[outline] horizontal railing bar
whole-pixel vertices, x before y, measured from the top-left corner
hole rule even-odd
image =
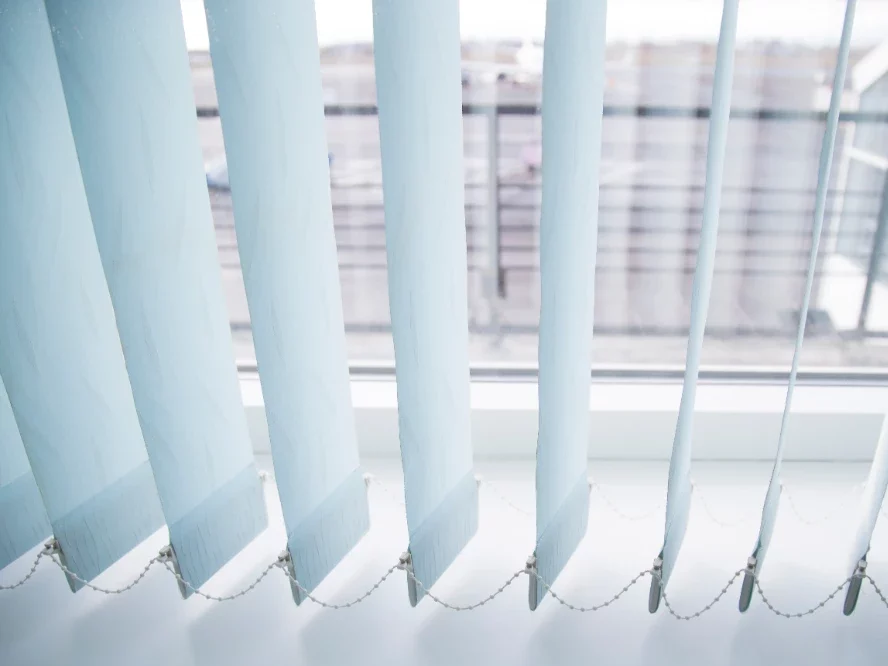
[[[699,227],[676,228],[632,226],[612,226],[602,225],[598,230],[600,235],[609,234],[662,235],[676,235],[685,236],[700,232]],[[719,230],[720,236],[771,237],[786,239],[799,238],[810,239],[810,233],[804,230],[788,230],[728,228]],[[338,231],[384,232],[384,223],[352,224],[336,221],[334,227]],[[822,235],[822,239],[870,240],[874,234],[874,230],[854,232],[837,232]],[[501,224],[501,230],[506,233],[539,233],[539,224]],[[466,231],[476,233],[487,229],[487,225],[467,223]],[[219,230],[234,230],[234,223],[216,223],[215,228]]]
[[[703,184],[653,184],[640,182],[630,183],[604,183],[599,186],[600,191],[611,191],[632,190],[636,191],[691,192],[703,192]],[[797,196],[812,196],[816,192],[812,189],[775,188],[763,186],[737,186],[725,185],[722,192],[736,192],[754,194]],[[334,174],[330,184],[332,190],[382,190],[382,181],[372,181],[352,183],[344,183],[337,181],[342,175]],[[881,196],[881,190],[846,190],[832,189],[827,192],[827,196],[857,197],[864,198],[877,198]],[[539,189],[542,183],[536,181],[520,182],[506,180],[501,178],[499,182],[500,189],[522,189],[526,190]],[[467,189],[486,189],[489,184],[485,181],[480,182],[466,182],[463,186]],[[229,188],[212,186],[212,191],[228,193]]]
[[[630,183],[604,183],[599,186],[600,191],[619,191],[623,190],[644,191],[663,191],[667,192],[680,191],[702,192],[705,187],[701,184],[682,184]],[[753,194],[814,196],[815,189],[789,188],[782,188],[762,186],[740,186],[724,185],[722,192],[737,192]],[[827,196],[857,197],[866,198],[881,198],[881,190],[848,190],[832,189],[827,191]],[[342,183],[332,180],[330,189],[339,190],[366,189],[382,189],[382,181],[353,183]],[[516,182],[505,180],[501,178],[499,182],[500,189],[540,189],[541,182]],[[465,182],[465,188],[488,188],[488,182]],[[338,177],[334,174],[333,178]]]
[[[702,208],[697,206],[647,206],[641,205],[619,206],[605,206],[599,206],[599,213],[607,214],[612,213],[651,213],[666,214],[677,213],[696,216],[702,214]],[[813,216],[813,211],[805,210],[754,208],[721,208],[719,212],[721,216],[731,216],[735,215],[753,217],[772,215],[782,217],[803,217],[808,218]],[[508,203],[503,202],[499,205],[501,210],[539,210],[540,205]],[[875,218],[878,210],[871,213],[846,211],[842,213],[844,219],[855,218]],[[466,204],[466,209],[484,209],[484,205]],[[337,204],[334,208],[340,207],[347,210],[351,205],[345,204]],[[381,204],[367,204],[367,209],[374,207],[381,207]],[[827,208],[827,213],[835,212]]]
[[[604,107],[604,117],[669,118],[709,119],[711,108],[702,106],[690,107],[641,105],[609,105]],[[825,122],[827,111],[800,109],[768,109],[738,108],[731,111],[731,118],[738,120],[807,121]],[[325,105],[325,115],[333,117],[338,116],[377,116],[377,109],[376,105],[357,104],[353,105]],[[845,111],[840,114],[839,122],[876,123],[888,123],[888,112]],[[508,105],[495,105],[496,113],[503,116],[535,116],[540,114],[539,105],[521,104]],[[463,115],[488,115],[492,110],[494,105],[464,104],[462,108]],[[219,116],[218,107],[197,106],[197,117],[202,118],[214,118]]]
[[[598,229],[599,234],[677,235],[683,236],[699,233],[700,229],[696,224],[683,227],[668,226],[626,225],[601,224]],[[810,238],[810,232],[804,229],[752,229],[744,227],[727,227],[719,230],[720,236],[768,237],[783,238]],[[373,223],[350,223],[334,218],[334,228],[340,231],[384,232],[385,226],[383,222]],[[874,228],[869,230],[855,231],[838,231],[822,235],[822,238],[870,240],[875,233]],[[504,222],[499,225],[503,231],[509,233],[539,233],[539,226],[537,222],[526,223]],[[466,222],[466,231],[480,232],[488,227],[485,223]],[[233,222],[215,222],[214,227],[218,230],[234,230],[235,226]]]
[[[597,265],[596,274],[617,275],[638,275],[642,274],[659,275],[692,275],[695,267],[645,267],[607,266]],[[724,269],[716,268],[715,275],[730,276],[736,275],[749,276],[768,276],[803,277],[808,273],[803,270],[791,270],[744,268]],[[362,270],[367,271],[386,271],[388,266],[384,263],[364,262],[339,262],[340,271]],[[538,265],[519,264],[502,266],[503,273],[535,273],[539,271]],[[859,273],[851,271],[827,271],[817,273],[822,276],[839,277],[860,277]],[[241,266],[238,261],[222,262],[222,268],[237,269]],[[486,270],[486,265],[475,265],[469,264],[467,269],[471,272]]]
[[[683,381],[684,367],[676,365],[594,365],[590,370],[590,380],[597,383],[628,382],[662,382],[679,384]],[[817,368],[808,370],[799,370],[796,383],[807,385],[888,385],[888,372],[879,369],[839,368]],[[699,383],[730,383],[781,384],[787,381],[789,373],[788,369],[767,366],[763,367],[714,366],[700,369]],[[526,381],[535,382],[538,378],[538,368],[532,364],[489,365],[472,363],[470,367],[470,376],[473,381]],[[350,375],[355,378],[394,378],[394,363],[375,362],[371,363],[354,363],[350,365]],[[257,367],[254,362],[242,361],[237,364],[240,373],[257,373]],[[605,336],[605,331],[595,330]]]
[[[600,214],[625,213],[639,213],[678,214],[694,216],[701,214],[702,208],[695,206],[653,206],[635,205],[625,206],[603,205],[598,208]],[[719,213],[724,216],[736,216],[754,217],[770,215],[782,217],[809,217],[813,216],[813,211],[805,210],[755,208],[740,207],[742,208],[722,208]],[[382,210],[384,206],[383,201],[367,203],[336,203],[331,206],[334,211],[371,211]],[[525,204],[500,202],[500,210],[527,211],[540,211],[540,205],[536,203]],[[864,219],[873,218],[877,215],[877,211],[868,212],[846,212],[842,213],[845,219],[853,218]],[[487,209],[487,204],[466,203],[464,207],[467,211]],[[834,212],[828,208],[827,213]]]
[[[669,214],[675,213],[695,216],[702,214],[702,208],[695,206],[654,206],[636,205],[624,206],[602,205],[598,207],[599,214],[628,213],[646,213]],[[807,218],[813,216],[813,211],[805,210],[754,208],[722,208],[719,214],[723,216],[739,216],[754,217],[770,215],[782,217],[803,217]],[[370,211],[383,209],[383,201],[368,203],[338,203],[331,205],[334,211],[339,210]],[[540,204],[531,203],[525,204],[504,202],[500,201],[500,210],[525,210],[536,211],[540,210]],[[871,213],[861,212],[846,212],[842,213],[844,219],[855,218],[865,218],[876,217],[878,210]],[[487,208],[487,204],[465,203],[465,210],[483,210]],[[827,213],[836,212],[827,209]]]
[[[648,255],[665,257],[674,256],[694,257],[698,250],[692,247],[680,248],[643,247],[624,246],[612,247],[604,245],[597,248],[598,255]],[[722,248],[718,250],[719,257],[765,258],[782,259],[803,258],[809,256],[809,249],[805,247],[787,251],[751,248]],[[337,242],[337,250],[342,251],[385,252],[386,246],[380,243],[370,244]],[[500,244],[502,253],[528,254],[538,252],[539,245],[518,244],[516,245]],[[467,252],[471,254],[488,252],[486,244],[470,242],[467,245]],[[865,260],[870,257],[871,252],[843,253],[845,258]],[[237,251],[237,243],[231,243],[218,243],[216,248],[222,251]]]

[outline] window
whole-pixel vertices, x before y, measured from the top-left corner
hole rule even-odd
[[[311,1],[208,0],[231,170],[238,197],[245,173],[255,202],[298,191],[292,202],[252,210],[239,247],[201,1],[182,0],[218,249],[240,367],[254,367],[253,327],[263,372],[239,377],[247,423],[241,419],[220,297],[178,298],[192,282],[170,269],[197,266],[203,280],[216,269],[211,236],[183,251],[185,235],[155,234],[164,220],[209,221],[156,208],[183,181],[208,212],[198,162],[187,179],[169,166],[187,162],[173,150],[153,164],[154,149],[175,136],[163,113],[129,115],[128,123],[96,123],[122,99],[142,97],[140,110],[168,102],[142,84],[155,76],[145,43],[170,57],[157,80],[178,73],[178,127],[195,129],[176,2],[149,7],[129,2],[110,24],[106,5],[87,3],[79,25],[62,0],[29,1],[3,27],[0,57],[20,73],[0,100],[13,160],[0,165],[8,230],[0,243],[0,267],[14,267],[0,291],[7,315],[0,396],[0,468],[14,472],[0,477],[0,516],[27,517],[0,527],[30,548],[49,530],[58,538],[44,554],[64,558],[72,589],[121,562],[141,595],[155,585],[143,563],[170,539],[159,565],[177,570],[183,596],[201,587],[240,599],[277,566],[287,567],[296,604],[325,579],[346,588],[367,577],[374,599],[342,616],[307,617],[295,645],[313,662],[347,663],[380,651],[420,662],[455,646],[472,662],[483,649],[493,660],[588,655],[591,649],[663,657],[663,633],[656,628],[640,642],[611,640],[644,617],[641,586],[591,626],[560,618],[475,614],[455,643],[444,615],[402,614],[403,594],[380,589],[387,577],[406,573],[410,602],[448,569],[442,597],[462,602],[524,560],[536,526],[533,556],[488,601],[535,605],[575,551],[574,568],[557,586],[604,599],[641,568],[652,575],[646,608],[655,611],[673,567],[677,607],[707,610],[728,592],[721,572],[739,565],[747,601],[774,534],[765,582],[779,608],[804,608],[840,575],[852,587],[863,583],[863,559],[881,584],[885,535],[872,539],[888,482],[885,374],[868,383],[861,376],[880,370],[884,346],[884,247],[888,161],[884,11],[877,0],[862,0],[844,107],[803,365],[812,376],[838,381],[802,382],[789,419],[781,419],[789,361],[806,277],[819,153],[827,105],[833,132],[838,99],[830,87],[844,3],[813,2],[801,22],[798,4],[744,0],[732,78],[739,0],[725,0],[718,48],[719,0],[613,1],[605,43],[604,3],[549,2],[557,74],[574,84],[546,97],[546,126],[562,150],[543,164],[540,136],[543,0],[484,0],[462,3],[462,46],[454,2],[378,1],[379,106],[376,110],[369,0],[318,0],[326,113],[298,115],[301,75],[317,85]],[[294,652],[293,633],[277,631],[286,609],[264,592],[239,601],[262,635],[246,643],[227,613],[172,609],[159,585],[151,603],[164,611],[171,641],[128,621],[125,597],[98,597],[97,604],[58,600],[34,565],[31,591],[1,649],[7,661],[72,659],[81,651],[147,654],[239,655],[243,648]],[[124,281],[117,269],[132,256],[86,204],[109,200],[98,173],[120,194],[119,176],[134,164],[164,165],[165,195],[141,199],[154,213],[146,232],[149,273]],[[599,147],[600,90],[605,90],[597,248],[595,365],[608,383],[589,394],[583,285],[589,188],[572,188],[569,215],[551,216],[551,183],[598,171],[564,146]],[[722,178],[704,166],[708,149],[725,166],[718,251],[703,361],[709,368],[697,392],[697,361],[688,360],[689,379],[679,383],[690,319],[700,342],[703,321],[689,310],[705,189]],[[696,631],[664,643],[668,655],[760,651],[720,609],[704,621],[735,631],[707,644]],[[831,660],[880,651],[870,639],[850,644],[843,624],[817,622],[796,643]],[[399,377],[349,382],[338,314],[325,305],[341,278],[352,371],[392,369],[388,293],[392,290]],[[462,261],[461,212],[465,212],[471,353],[477,374],[525,381],[466,382],[462,269],[429,260],[445,246],[450,261]],[[386,220],[383,212],[378,114],[387,158],[412,202]],[[94,200],[34,186],[21,207],[14,188],[46,177],[76,189],[78,168]],[[115,67],[116,95],[88,65],[94,51],[135,66]],[[281,334],[278,304],[322,302]],[[398,242],[418,217],[428,233],[396,244],[389,285],[385,231]],[[53,123],[41,123],[29,82],[55,97]],[[329,162],[336,242],[320,196],[304,207],[302,195],[326,191]],[[541,240],[546,262],[544,333],[538,334]],[[789,478],[784,505],[796,522],[774,533],[782,484]],[[121,643],[83,640],[89,630],[115,624]],[[272,529],[261,539],[267,518],[251,453],[263,469]],[[46,641],[34,614],[50,608],[57,640]],[[605,71],[605,83],[578,103],[572,93]],[[819,514],[840,520],[828,532],[802,529]],[[303,157],[299,174],[278,179],[273,167]],[[465,179],[465,210],[452,205],[446,227],[436,217],[461,191]],[[362,572],[392,566],[406,541],[409,549],[376,585]],[[276,68],[272,52],[286,60],[295,44],[302,66]],[[857,537],[847,510],[863,487]],[[103,312],[80,303],[106,286]],[[42,242],[72,228],[82,243]],[[345,562],[369,528],[372,509],[374,540]],[[286,7],[301,12],[272,40]],[[384,515],[369,491],[395,495]],[[51,141],[69,113],[71,141]],[[844,64],[853,9],[850,3],[842,36]],[[732,80],[734,115],[729,125],[725,91]],[[451,77],[439,104],[434,76]],[[532,375],[540,337],[543,350],[539,382]],[[508,585],[528,573],[530,595]],[[547,204],[541,239],[541,185],[545,175]],[[316,224],[290,225],[290,208]],[[505,642],[485,617],[512,629]],[[244,266],[271,266],[262,282]],[[879,439],[866,486],[858,484]],[[323,231],[323,244],[294,231]],[[121,282],[133,296],[120,308]],[[251,328],[243,275],[255,316]],[[788,644],[775,632],[771,652]],[[33,150],[16,151],[19,133]],[[267,123],[266,108],[286,122]],[[888,601],[870,592],[871,608]],[[92,231],[102,246],[90,255]]]
[[[682,366],[689,316],[689,301],[701,216],[708,121],[719,2],[691,3],[696,22],[671,18],[685,14],[638,2],[610,6],[600,202],[594,353],[594,365]],[[841,3],[814,12],[800,26],[791,3],[754,3],[744,5],[738,44],[727,164],[722,197],[718,256],[704,354],[704,365],[789,367],[810,246],[818,158],[839,32]],[[524,0],[503,13],[500,0],[462,4],[465,189],[472,363],[535,365],[539,308],[540,107],[544,2]],[[351,361],[390,364],[393,358],[387,297],[384,222],[372,52],[372,19],[369,2],[318,0],[317,10],[324,76],[332,197]],[[881,305],[882,279],[864,304],[864,288],[886,172],[854,156],[870,151],[884,159],[884,137],[888,135],[883,76],[861,92],[849,72],[845,109],[834,161],[821,254],[808,324],[803,368],[875,368],[888,360],[888,349],[879,339],[886,328],[878,314],[861,314]],[[239,362],[248,367],[254,362],[247,305],[241,279],[223,145],[202,11],[197,0],[183,0],[202,138],[231,321]],[[855,25],[851,69],[864,60],[884,33],[886,17],[876,11]]]

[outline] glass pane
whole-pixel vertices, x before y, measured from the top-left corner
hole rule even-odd
[[[721,4],[720,0],[635,0],[609,3],[593,359],[596,365],[682,366],[684,360],[705,179],[708,117]],[[810,247],[819,154],[844,8],[841,2],[816,2],[801,22],[794,0],[742,3],[716,268],[703,359],[708,367],[789,367]],[[463,44],[463,101],[470,352],[473,365],[533,366],[536,362],[539,313],[539,223],[542,174],[540,105],[545,4],[543,0],[464,0],[460,3]],[[888,55],[880,66],[876,47],[888,30],[888,15],[876,0],[860,0],[843,107],[848,116],[840,122],[803,362],[804,368],[871,368],[888,362],[888,347],[879,341],[888,331],[888,268],[883,260],[871,261],[878,230],[888,154]],[[350,356],[354,365],[391,365],[393,358],[388,306],[383,202],[373,63],[371,0],[317,0],[334,216]],[[242,366],[255,364],[241,273],[202,2],[183,0],[200,128],[236,352]],[[855,87],[855,68],[863,62],[869,75],[863,88]]]

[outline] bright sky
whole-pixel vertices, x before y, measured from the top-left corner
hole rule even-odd
[[[721,0],[611,0],[609,4],[607,33],[609,42],[634,42],[716,41],[722,6]],[[832,46],[838,43],[845,4],[844,0],[740,0],[738,41],[775,41]],[[541,41],[544,33],[545,0],[460,0],[461,33],[464,40],[531,39]],[[372,0],[316,0],[319,41],[323,45],[372,41]],[[884,0],[859,0],[855,21],[854,44],[858,46],[874,45],[888,38],[888,3]],[[208,50],[207,28],[201,0],[181,0],[189,50]]]

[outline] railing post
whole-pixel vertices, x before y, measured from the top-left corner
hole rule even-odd
[[[877,224],[873,240],[873,245],[867,272],[866,282],[861,304],[857,328],[859,334],[865,334],[868,316],[874,285],[878,278],[879,271],[881,267],[881,257],[885,243],[885,238],[888,231],[888,172],[886,172]]]
[[[501,264],[499,180],[498,170],[499,162],[499,121],[498,108],[495,97],[488,109],[487,116],[488,171],[487,182],[488,186],[487,211],[487,257],[488,261],[486,285],[491,325],[499,325],[499,300],[505,297],[505,275]]]

